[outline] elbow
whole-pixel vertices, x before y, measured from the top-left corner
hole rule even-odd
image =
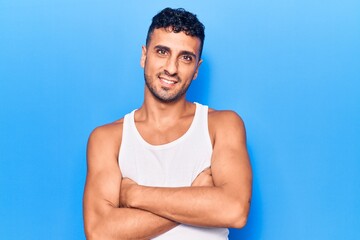
[[[231,228],[235,228],[239,229],[244,227],[246,225],[249,211],[249,204],[243,204],[237,203],[236,205],[235,203],[231,209],[229,209],[227,216],[227,227]]]
[[[85,235],[87,240],[95,240],[104,239],[104,234],[101,234],[99,230],[99,226],[95,221],[91,223],[89,223],[85,221],[84,225]]]
[[[92,232],[90,233],[86,233],[85,235],[87,240],[94,240],[98,239]]]
[[[84,230],[86,231],[85,232],[86,240],[98,240],[109,239],[106,235],[101,233],[95,228],[88,228]]]
[[[237,218],[233,220],[231,224],[228,226],[231,228],[235,228],[239,229],[244,227],[246,225],[247,221],[247,216],[238,216]]]
[[[85,225],[85,235],[87,240],[94,240],[98,239],[98,235],[94,229],[95,229],[94,226]]]

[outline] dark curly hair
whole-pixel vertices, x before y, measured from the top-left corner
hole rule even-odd
[[[157,14],[152,18],[152,22],[149,28],[147,35],[146,41],[146,45],[148,45],[152,34],[155,29],[164,28],[170,28],[174,33],[183,32],[188,35],[199,38],[201,42],[200,49],[200,57],[201,57],[205,36],[204,30],[205,28],[203,24],[199,21],[195,14],[189,12],[182,8],[175,9],[169,8],[165,8]]]

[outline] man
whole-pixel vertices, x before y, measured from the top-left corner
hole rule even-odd
[[[145,83],[144,103],[141,107],[115,122],[95,129],[89,138],[87,155],[88,169],[84,197],[84,222],[87,239],[197,239],[215,240],[228,238],[228,227],[240,228],[245,225],[250,206],[252,174],[246,147],[245,131],[243,123],[239,116],[231,111],[216,111],[200,104],[187,102],[185,98],[186,92],[191,83],[197,76],[201,61],[201,55],[204,38],[204,27],[193,14],[181,9],[166,8],[155,16],[149,29],[146,44],[142,48],[141,65],[144,69]]]

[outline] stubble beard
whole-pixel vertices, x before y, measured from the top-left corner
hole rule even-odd
[[[155,98],[161,102],[166,103],[171,103],[175,102],[185,95],[187,91],[190,86],[192,81],[187,85],[185,85],[177,92],[173,94],[167,94],[170,90],[170,89],[165,87],[161,87],[161,90],[156,89],[156,87],[150,82],[152,82],[151,77],[146,75],[144,72],[144,77],[146,85],[150,92]],[[164,73],[160,73],[156,75],[156,79],[152,81],[155,81],[156,81],[159,76]],[[182,81],[178,76],[178,82],[175,84],[180,84]]]

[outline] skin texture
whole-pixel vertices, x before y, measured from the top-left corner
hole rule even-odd
[[[231,111],[217,111],[210,109],[208,114],[209,132],[213,147],[213,152],[211,162],[211,169],[206,169],[198,176],[190,187],[174,188],[161,188],[140,186],[130,179],[123,178],[117,161],[119,149],[121,142],[123,119],[97,128],[91,133],[88,144],[87,159],[88,169],[84,197],[84,220],[87,239],[150,239],[163,233],[182,223],[199,226],[232,227],[239,228],[243,227],[246,221],[250,205],[252,176],[249,159],[246,148],[246,140],[244,124],[239,116]],[[189,128],[195,114],[195,104],[185,101],[185,93],[191,83],[197,76],[201,61],[199,57],[200,40],[182,33],[174,33],[169,29],[155,29],[148,46],[142,48],[141,65],[144,69],[145,81],[144,103],[135,113],[135,124],[142,137],[149,143],[155,145],[164,144],[175,140],[182,136]]]

